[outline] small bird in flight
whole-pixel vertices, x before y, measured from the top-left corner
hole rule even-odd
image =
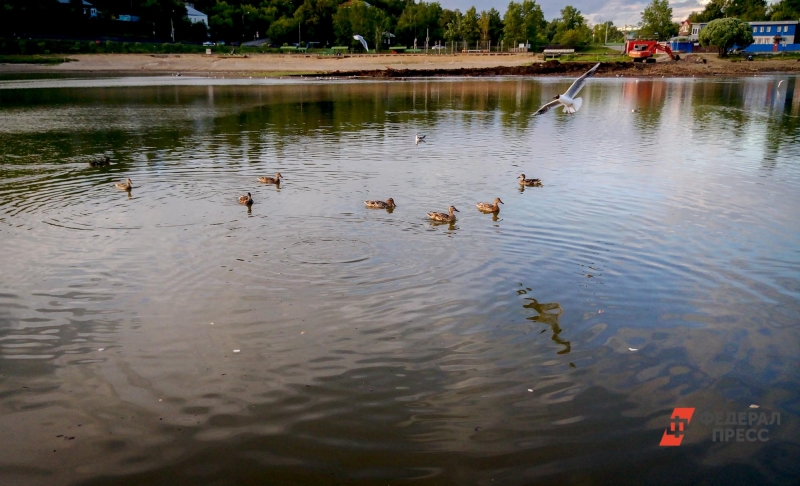
[[[559,105],[563,105],[565,113],[574,113],[578,111],[582,104],[582,98],[576,97],[584,85],[587,78],[593,76],[600,65],[598,62],[597,64],[573,82],[573,83],[565,93],[560,95],[556,95],[553,100],[543,105],[534,115],[540,115],[545,113],[552,108]]]

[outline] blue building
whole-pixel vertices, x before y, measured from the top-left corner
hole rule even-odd
[[[796,51],[800,50],[800,44],[795,44],[796,34],[799,22],[795,20],[790,21],[752,21],[748,23],[752,29],[754,43],[744,50],[749,53],[768,52]],[[679,36],[670,40],[670,47],[673,51],[684,52],[692,52],[694,48],[699,47],[699,33],[708,23],[690,23],[686,21],[681,26]]]

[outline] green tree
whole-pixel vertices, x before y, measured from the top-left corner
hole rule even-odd
[[[643,36],[651,36],[656,37],[660,40],[666,40],[674,36],[678,33],[678,28],[672,20],[672,9],[669,5],[669,0],[653,0],[644,10],[641,14],[642,18],[640,25],[639,34]]]
[[[333,27],[339,45],[347,45],[357,49],[362,49],[360,42],[353,39],[353,35],[358,34],[363,36],[374,49],[379,48],[381,36],[387,26],[387,16],[381,9],[371,6],[361,0],[352,0],[346,3],[339,5],[333,17]]]
[[[738,18],[730,18],[717,19],[709,22],[707,26],[700,31],[699,36],[699,42],[704,46],[712,46],[717,47],[720,57],[725,57],[729,49],[735,46],[741,48],[745,48],[754,42],[750,25]]]
[[[523,30],[526,40],[532,45],[532,49],[536,50],[538,46],[544,42],[544,31],[546,23],[542,9],[534,0],[523,0],[521,7],[522,12]]]
[[[568,5],[561,10],[561,17],[555,21],[555,33],[552,38],[552,42],[561,45],[574,48],[581,48],[587,45],[591,40],[592,35],[584,17],[576,8]]]
[[[503,19],[504,27],[503,35],[504,41],[508,47],[512,47],[516,45],[517,41],[524,40],[525,36],[524,20],[522,13],[522,5],[516,2],[510,1]]]
[[[445,26],[444,33],[445,39],[450,42],[462,39],[461,30],[463,16],[459,10],[454,11],[445,11],[445,15],[449,20]]]
[[[478,15],[475,7],[473,5],[463,16],[460,35],[463,41],[464,41],[468,44],[473,44],[480,38],[480,32],[478,24]]]
[[[396,28],[394,32],[399,40],[409,45],[413,44],[413,39],[418,39],[418,45],[423,45],[426,33],[431,40],[440,39],[443,37],[443,29],[439,22],[439,20],[443,13],[443,11],[439,3],[434,2],[430,3],[421,2],[419,3],[408,3],[402,13],[397,20]]]
[[[769,18],[774,21],[787,20],[797,20],[800,16],[800,0],[781,0],[780,2],[773,4],[769,7],[768,14]]]
[[[334,0],[305,0],[294,13],[295,18],[301,25],[303,40],[320,42],[323,44],[333,42],[334,38],[333,16],[337,9],[337,6]]]
[[[489,31],[489,35],[490,39],[496,43],[502,38],[504,25],[501,17],[499,11],[493,8],[491,8],[488,12],[490,28]]]
[[[705,7],[702,12],[694,12],[689,16],[689,20],[694,23],[710,22],[712,20],[725,17],[726,0],[711,0]]]
[[[726,16],[732,17],[736,17],[742,20],[749,21],[762,21],[767,19],[767,0],[731,0],[725,12]]]
[[[612,21],[608,21],[603,23],[594,25],[592,29],[592,34],[595,42],[600,43],[618,43],[624,41],[624,34],[614,25]]]

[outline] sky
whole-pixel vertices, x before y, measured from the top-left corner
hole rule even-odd
[[[537,0],[544,12],[545,18],[549,20],[558,17],[561,9],[566,5],[571,5],[580,10],[590,23],[601,23],[611,19],[617,26],[639,23],[641,16],[641,12],[650,1],[640,0]],[[478,11],[487,10],[493,7],[503,15],[507,7],[509,0],[438,0],[443,8],[458,9],[463,12],[474,5]],[[673,18],[677,21],[684,20],[693,11],[702,10],[703,6],[709,0],[670,0],[670,4],[673,9]]]

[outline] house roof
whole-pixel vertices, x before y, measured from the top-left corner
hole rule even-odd
[[[85,0],[82,0],[83,7],[84,6],[92,6],[94,5]],[[64,4],[69,4],[70,2],[70,0],[58,0],[59,3]]]
[[[187,5],[186,4],[187,15],[190,16],[207,16],[206,14],[198,10],[191,6]]]
[[[747,21],[748,24],[752,26],[758,26],[777,25],[798,24],[798,20],[789,20],[785,21]]]

